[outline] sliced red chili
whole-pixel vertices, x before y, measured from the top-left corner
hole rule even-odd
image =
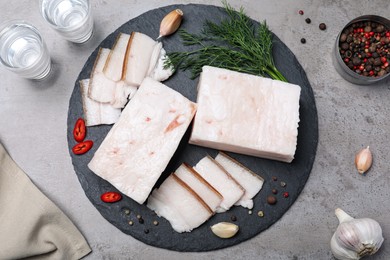
[[[76,122],[74,127],[73,134],[74,138],[77,142],[81,142],[85,139],[86,133],[86,128],[85,121],[81,118],[79,118]]]
[[[93,145],[93,141],[89,140],[85,140],[87,141],[84,141],[75,145],[72,149],[73,153],[77,155],[83,154],[90,150],[91,149]]]
[[[116,192],[106,192],[101,195],[101,200],[104,202],[109,203],[113,203],[118,201],[122,199],[122,197],[120,193]]]

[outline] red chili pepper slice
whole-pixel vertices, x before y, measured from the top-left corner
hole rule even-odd
[[[86,135],[86,128],[85,121],[81,118],[80,118],[76,121],[73,132],[74,139],[78,142],[82,142],[84,139]]]
[[[101,195],[101,200],[104,202],[109,203],[113,203],[118,201],[122,199],[122,197],[120,193],[116,192],[106,192]]]
[[[89,140],[86,140],[86,141],[76,144],[72,149],[73,153],[77,155],[83,154],[87,152],[91,149],[93,145],[93,141]]]

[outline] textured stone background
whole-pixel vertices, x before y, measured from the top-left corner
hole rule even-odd
[[[174,4],[199,3],[221,6],[221,1],[124,1],[92,1],[96,30],[94,38],[84,45],[75,45],[62,40],[47,26],[39,15],[38,2],[23,0],[11,2],[1,0],[0,22],[13,18],[26,19],[38,27],[46,41],[53,60],[54,70],[51,78],[41,82],[33,82],[21,79],[0,67],[0,139],[16,162],[25,170],[37,186],[46,194],[72,219],[89,241],[93,251],[86,259],[310,259],[333,259],[330,250],[329,241],[338,223],[334,213],[335,207],[340,207],[355,217],[370,217],[376,219],[382,226],[386,239],[380,251],[373,257],[367,259],[390,259],[390,222],[388,215],[390,208],[389,148],[390,120],[389,98],[390,94],[389,81],[373,86],[357,86],[344,81],[337,73],[332,64],[332,51],[337,34],[349,20],[364,14],[375,14],[389,18],[390,8],[388,0],[365,1],[361,0],[335,1],[282,0],[230,1],[234,7],[243,6],[250,17],[256,20],[266,20],[270,27],[292,51],[305,69],[315,95],[319,120],[319,141],[317,155],[311,175],[303,191],[293,206],[277,223],[260,235],[238,246],[206,253],[181,253],[150,247],[121,232],[105,220],[87,199],[74,173],[67,147],[66,132],[66,122],[69,99],[76,79],[88,56],[105,37],[128,20],[156,7]],[[374,164],[366,176],[358,175],[353,164],[355,152],[368,145],[372,148]],[[326,31],[320,31],[317,25],[324,21],[328,27]],[[305,17],[311,17],[312,24],[305,24]],[[304,16],[297,15],[300,8],[306,12]],[[299,42],[303,36],[308,42],[304,45]]]

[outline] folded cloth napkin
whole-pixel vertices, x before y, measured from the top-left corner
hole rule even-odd
[[[28,177],[17,165],[11,158],[0,142],[0,259],[75,259],[79,259],[92,252],[84,237],[65,214],[34,185]]]

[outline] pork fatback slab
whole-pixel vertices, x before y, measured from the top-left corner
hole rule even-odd
[[[178,92],[150,78],[146,78],[142,83],[137,93],[124,109],[119,119],[111,129],[94,155],[88,166],[97,175],[108,181],[124,194],[141,204],[145,202],[152,188],[164,170],[176,150],[196,111],[196,105]]]
[[[211,148],[288,162],[293,161],[297,143],[299,112],[300,86],[266,78],[208,66],[204,66],[199,80],[197,101],[198,109],[194,122],[190,143]]]

